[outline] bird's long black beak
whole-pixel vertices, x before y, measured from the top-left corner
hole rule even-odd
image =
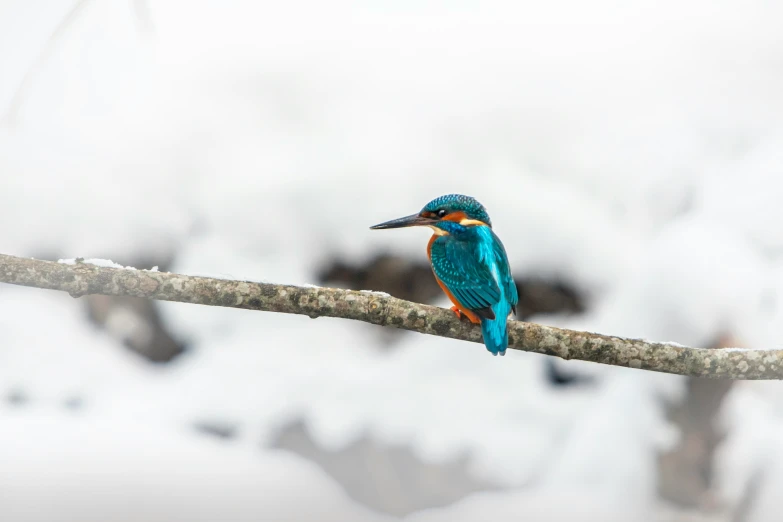
[[[415,226],[424,226],[432,224],[434,220],[430,218],[426,218],[416,214],[392,220],[370,227],[370,228],[375,230],[382,229],[387,229],[408,227]]]

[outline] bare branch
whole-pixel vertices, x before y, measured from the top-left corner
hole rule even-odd
[[[303,315],[311,317],[336,317],[473,342],[481,342],[480,328],[466,321],[461,321],[449,310],[402,300],[382,293],[317,287],[284,285],[212,278],[143,270],[103,267],[81,261],[69,264],[0,255],[0,282],[67,292],[75,297],[93,294],[137,297],[160,300]],[[511,321],[509,325],[509,348],[547,355],[624,367],[700,377],[738,379],[783,379],[783,350],[722,349],[718,350],[692,348],[670,343],[658,343],[562,329],[531,323]]]

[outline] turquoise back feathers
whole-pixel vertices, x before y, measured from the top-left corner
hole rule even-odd
[[[436,276],[463,306],[480,317],[485,346],[494,355],[504,355],[508,344],[507,325],[508,314],[515,310],[518,299],[517,289],[511,273],[506,253],[503,244],[494,232],[487,226],[468,226],[439,237],[432,243],[430,257],[433,270]]]

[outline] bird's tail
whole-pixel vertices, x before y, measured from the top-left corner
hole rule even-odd
[[[505,355],[506,349],[508,345],[508,340],[507,319],[510,312],[510,307],[506,301],[503,300],[492,308],[496,318],[492,320],[481,318],[481,324],[484,343],[487,349],[494,355]]]

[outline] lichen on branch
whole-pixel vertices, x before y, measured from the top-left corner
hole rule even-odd
[[[86,262],[80,259],[69,262],[52,262],[0,254],[0,282],[66,292],[75,297],[93,294],[135,297],[167,301],[303,315],[313,318],[331,317],[355,320],[427,334],[481,343],[481,328],[466,321],[460,321],[451,310],[398,299],[384,293],[309,286],[298,286],[234,280],[119,267],[106,263]],[[700,349],[669,343],[659,343],[563,329],[532,323],[509,321],[509,348],[546,355],[624,367],[700,377],[736,379],[783,379],[783,350],[743,349]]]

